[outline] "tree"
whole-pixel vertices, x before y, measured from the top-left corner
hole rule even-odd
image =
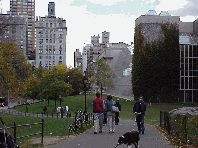
[[[135,45],[133,57],[132,76],[132,87],[134,95],[136,99],[143,94],[145,102],[152,98],[152,102],[156,102],[160,100],[162,102],[174,102],[178,96],[179,86],[179,61],[180,63],[179,54],[179,36],[178,25],[169,23],[161,25],[162,32],[165,38],[161,41],[155,41],[151,43],[147,44],[143,44],[144,38],[140,31],[139,27],[140,26],[136,27],[135,38]]]
[[[89,81],[89,83],[93,84],[96,83],[100,86],[101,86],[101,95],[102,93],[102,87],[114,87],[112,80],[113,76],[114,76],[110,67],[105,61],[103,58],[99,60],[98,59],[95,66],[93,66],[91,78]]]
[[[81,92],[80,91],[83,87],[83,80],[82,82],[83,78],[82,69],[76,68],[71,68],[73,69],[69,69],[68,74],[66,77],[66,82],[67,82],[72,85],[72,90],[73,90],[71,95],[77,95]]]
[[[13,97],[17,98],[20,96],[24,96],[26,91],[26,83],[28,79],[32,74],[31,67],[31,65],[27,63],[26,59],[21,50],[22,49],[17,48],[17,46],[15,43],[11,42],[5,42],[1,41],[0,44],[0,87],[1,95],[5,96],[8,91]]]

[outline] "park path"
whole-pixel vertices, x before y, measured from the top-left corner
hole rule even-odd
[[[66,140],[54,145],[52,145],[46,148],[115,148],[115,147],[120,136],[121,136],[126,132],[133,130],[131,129],[137,130],[136,122],[129,120],[120,120],[120,124],[115,126],[115,133],[109,133],[108,130],[108,126],[104,126],[103,129],[103,133],[93,134],[93,128],[73,138]],[[140,134],[139,148],[174,148],[174,146],[171,146],[168,142],[163,140],[163,135],[162,137],[158,130],[156,130],[153,126],[145,124],[145,133],[144,135]],[[126,148],[127,146],[123,144],[124,145],[120,145],[116,148]],[[133,144],[131,148],[135,147]]]

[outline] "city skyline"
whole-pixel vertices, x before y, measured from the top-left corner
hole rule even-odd
[[[134,35],[135,21],[140,15],[144,15],[150,10],[155,10],[158,14],[162,11],[169,11],[170,15],[175,16],[180,16],[180,21],[187,22],[193,22],[196,18],[198,16],[196,12],[198,2],[195,0],[175,0],[173,5],[171,0],[141,0],[143,1],[135,0],[113,0],[109,1],[99,0],[67,0],[66,2],[62,0],[51,0],[53,1],[45,0],[39,1],[35,0],[35,11],[37,16],[45,17],[48,13],[48,2],[55,2],[56,9],[55,10],[55,15],[66,20],[67,31],[66,44],[66,62],[67,66],[74,66],[73,63],[74,63],[73,54],[76,49],[79,49],[81,53],[84,45],[91,43],[91,36],[100,34],[100,41],[101,43],[102,33],[104,31],[110,32],[110,38],[109,42],[112,43],[123,42],[127,44],[131,44],[131,42],[134,42]],[[3,14],[10,10],[10,5],[9,0],[2,0]]]

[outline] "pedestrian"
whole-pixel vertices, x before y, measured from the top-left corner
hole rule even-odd
[[[105,105],[107,112],[107,117],[109,129],[109,134],[110,132],[114,133],[115,131],[115,127],[114,126],[115,122],[114,124],[115,120],[115,112],[112,111],[112,106],[115,106],[115,101],[112,100],[112,96],[110,94],[109,96],[108,94],[107,99],[108,100]]]
[[[148,106],[151,107],[151,99],[149,99],[149,101]]]
[[[118,125],[119,121],[119,112],[115,112],[115,125]],[[115,106],[118,107],[119,111],[121,111],[121,104],[119,103],[119,99],[117,99]]]
[[[45,114],[46,114],[47,108],[45,105],[43,109],[44,113]]]
[[[96,96],[98,98],[94,99],[93,99],[92,103],[93,107],[94,121],[94,134],[97,134],[98,126],[99,124],[100,128],[99,133],[102,133],[103,123],[103,111],[105,107],[104,106],[104,102],[100,97],[100,93],[98,92],[97,91]]]
[[[106,106],[103,113],[104,114],[103,125],[104,127],[107,123],[107,113]],[[106,101],[104,101],[104,104],[106,104]]]
[[[143,135],[145,130],[144,124],[144,120],[146,108],[146,105],[144,101],[143,102],[143,97],[142,95],[139,99],[139,101],[137,101],[134,105],[133,110],[133,114],[134,112],[136,116],[136,120],[138,128],[139,134],[142,132]]]
[[[58,116],[61,117],[61,110],[60,112],[61,107],[62,106],[58,105],[57,112]]]
[[[60,110],[61,116],[62,119],[63,117],[64,110],[62,106],[61,106]]]
[[[68,111],[68,106],[65,106],[65,113],[67,117]]]

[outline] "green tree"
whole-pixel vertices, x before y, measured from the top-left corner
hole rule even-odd
[[[31,65],[27,63],[26,59],[21,50],[22,49],[16,48],[18,47],[15,43],[11,42],[5,42],[1,41],[0,44],[0,87],[1,95],[5,96],[8,91],[15,99],[19,98],[19,96],[24,96],[26,91],[27,87],[26,83],[29,77],[31,77],[32,73],[31,69]]]
[[[147,44],[143,44],[144,39],[139,30],[139,25],[136,29],[135,36],[135,45],[132,63],[133,63],[132,72],[132,89],[136,100],[142,94],[147,102],[152,97],[152,102],[156,102],[160,100],[162,102],[174,102],[178,96],[179,86],[179,35],[178,26],[175,24],[166,23],[166,24],[161,25],[162,31],[164,38],[162,41],[155,41],[151,43]]]
[[[102,87],[110,87],[110,88],[114,87],[112,80],[113,76],[114,76],[112,70],[109,65],[105,62],[106,61],[102,58],[103,59],[97,60],[97,61],[95,65],[94,67],[93,65],[91,80],[90,78],[89,83],[93,84],[96,83],[101,87],[101,91],[102,91]]]

